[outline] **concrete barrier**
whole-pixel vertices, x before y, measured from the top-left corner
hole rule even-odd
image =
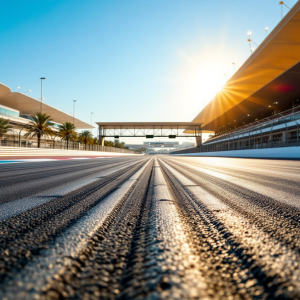
[[[19,157],[23,158],[28,157],[45,157],[43,158],[50,157],[111,157],[124,156],[141,155],[139,154],[124,153],[112,152],[102,152],[92,151],[70,150],[51,149],[37,148],[30,148],[12,147],[8,147],[0,146],[0,159],[4,157],[7,158],[14,158]]]
[[[179,154],[174,154],[179,156],[208,157],[222,157],[245,158],[258,158],[281,159],[300,159],[300,147],[285,147],[283,148],[275,148],[261,149],[239,150],[226,151],[212,152],[193,153]]]

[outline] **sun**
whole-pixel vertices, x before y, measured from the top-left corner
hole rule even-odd
[[[223,51],[222,47],[219,48],[209,48],[203,49],[199,52],[195,51],[188,54],[181,50],[177,50],[180,60],[180,64],[176,66],[172,76],[167,77],[167,81],[171,89],[169,95],[172,95],[172,105],[177,106],[182,115],[183,111],[188,111],[189,117],[194,118],[195,114],[200,112],[223,88],[233,74],[232,64],[227,62],[232,60],[228,51]],[[181,110],[183,104],[186,110]]]
[[[208,62],[197,67],[194,74],[192,75],[190,88],[192,91],[193,98],[206,103],[206,104],[213,99],[218,92],[221,91],[226,82],[228,78],[227,74],[222,71],[222,67],[220,63],[212,62]]]

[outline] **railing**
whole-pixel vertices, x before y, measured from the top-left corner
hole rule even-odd
[[[214,142],[230,135],[234,134],[241,133],[244,131],[255,130],[256,128],[261,129],[286,123],[289,121],[292,121],[300,118],[300,106],[298,106],[288,110],[257,121],[248,124],[216,135],[208,140],[207,139],[207,143],[214,141]]]
[[[169,154],[175,154],[198,153],[215,152],[226,151],[238,150],[261,149],[274,148],[287,147],[300,146],[299,139],[291,139],[285,142],[277,141],[271,141],[260,143],[259,141],[255,141],[251,140],[246,142],[236,141],[227,141],[223,143],[216,144],[204,146],[204,145],[192,148],[172,152]]]
[[[171,152],[171,154],[197,153],[227,151],[236,150],[259,149],[272,148],[285,147],[300,146],[300,133],[299,128],[300,122],[296,120],[296,115],[294,115],[281,120],[279,124],[285,124],[285,128],[279,129],[273,128],[275,125],[271,127],[269,132],[263,132],[260,127],[260,130],[252,129],[254,131],[248,130],[248,135],[243,134],[243,137],[239,132],[239,135],[229,135],[225,138],[220,141],[215,141],[212,143],[208,143],[198,147],[177,151]],[[285,119],[285,123],[281,121]],[[300,117],[298,115],[298,120]]]
[[[78,142],[72,141],[67,142],[62,140],[56,140],[41,139],[40,148],[47,149],[52,149],[75,150],[90,151],[107,152],[126,153],[135,154],[139,154],[139,152],[132,150],[112,147],[97,145],[85,145]],[[0,146],[16,147],[29,148],[38,148],[38,144],[36,140],[28,139],[23,139],[19,140],[19,138],[11,136],[7,136],[3,135],[0,139]]]

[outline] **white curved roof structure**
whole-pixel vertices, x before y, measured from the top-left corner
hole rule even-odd
[[[19,111],[23,114],[27,114],[30,115],[40,111],[41,105],[40,101],[28,96],[21,93],[16,92],[12,92],[6,85],[0,84],[0,104]],[[43,103],[42,109],[43,113],[49,114],[54,122],[59,123],[69,122],[73,123],[73,116],[63,112],[47,104]],[[74,117],[74,124],[76,128],[81,129],[91,129],[95,127]]]
[[[0,97],[4,96],[10,93],[11,92],[10,88],[5,85],[1,83],[0,84]]]

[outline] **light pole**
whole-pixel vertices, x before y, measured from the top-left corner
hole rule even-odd
[[[282,1],[279,2],[279,3],[281,6],[281,20],[283,17],[283,5],[286,6],[290,11],[290,7],[289,7]]]
[[[42,84],[43,80],[47,79],[44,77],[39,78],[41,79],[41,107],[40,111],[42,114],[43,97],[42,96]]]
[[[239,67],[239,65],[238,65],[234,62],[232,63],[234,70],[235,73]]]
[[[91,112],[91,127],[92,125],[92,120],[93,112]],[[92,134],[93,132],[93,127],[91,130]]]
[[[74,122],[75,110],[75,104],[77,101],[78,100],[73,100],[73,124],[74,126]]]
[[[249,37],[247,41],[249,42],[249,44],[251,55],[255,49],[255,48],[251,46],[251,42],[255,44],[257,46],[259,45],[257,44],[252,40],[251,39],[252,32],[250,31],[247,32],[248,37]]]
[[[247,34],[249,38],[248,39],[250,50],[250,51],[252,55],[251,46],[251,38],[252,32],[250,31],[248,31]]]
[[[266,35],[268,35],[268,32],[269,28],[267,27],[265,27]]]

